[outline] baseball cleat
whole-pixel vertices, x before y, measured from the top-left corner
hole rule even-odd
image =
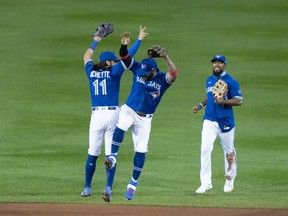
[[[102,194],[102,197],[104,201],[109,203],[111,201],[112,197],[112,190],[110,186],[107,186],[104,190]]]
[[[82,192],[81,195],[83,197],[90,197],[91,195],[92,189],[89,187],[85,187]]]
[[[212,185],[207,185],[209,186],[205,185],[201,185],[195,192],[197,194],[203,194],[208,191],[212,189]]]
[[[132,200],[134,197],[135,191],[138,184],[138,183],[131,180],[130,180],[129,184],[127,186],[127,190],[125,196],[127,200]]]
[[[233,191],[234,187],[234,179],[228,180],[226,178],[226,181],[224,187],[224,192],[228,193]]]
[[[116,158],[114,156],[110,156],[105,160],[104,164],[105,164],[107,168],[111,169],[115,166],[116,162]]]

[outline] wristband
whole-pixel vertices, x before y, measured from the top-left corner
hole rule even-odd
[[[175,76],[178,75],[178,69],[177,68],[173,71],[169,72],[171,76]]]
[[[202,109],[203,108],[203,104],[201,103],[199,103],[198,106],[199,109]]]
[[[121,61],[122,60],[126,59],[129,55],[129,52],[128,54],[124,56],[120,56]]]
[[[93,52],[98,44],[98,41],[94,41],[89,48],[93,50]]]

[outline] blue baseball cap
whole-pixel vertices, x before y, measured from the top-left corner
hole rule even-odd
[[[154,70],[158,70],[157,62],[154,59],[150,58],[146,58],[141,61],[141,68],[140,66],[137,70],[136,68],[136,74],[140,76],[144,76],[150,73]]]
[[[110,61],[114,60],[112,61],[119,61],[119,58],[118,60],[114,52],[108,51],[104,51],[106,52],[102,52],[99,56],[99,61],[101,62]]]
[[[211,62],[213,63],[215,61],[220,61],[224,63],[225,65],[226,63],[226,57],[224,55],[218,54],[219,55],[215,55],[212,59]]]

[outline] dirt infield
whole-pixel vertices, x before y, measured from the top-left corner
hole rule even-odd
[[[268,209],[231,209],[209,208],[181,207],[170,207],[142,206],[113,205],[109,204],[100,205],[86,204],[43,204],[9,203],[0,203],[0,215],[3,216],[19,215],[30,216],[34,215],[41,216],[72,216],[76,215],[95,216],[128,216],[132,215],[139,216],[190,216],[188,215],[197,216],[244,216],[288,216],[288,210]]]

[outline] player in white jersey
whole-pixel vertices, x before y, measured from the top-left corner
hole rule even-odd
[[[92,58],[95,49],[102,39],[100,36],[94,36],[92,45],[87,49],[84,55],[84,65],[89,84],[92,109],[89,132],[89,142],[88,155],[85,168],[85,185],[81,195],[84,197],[91,196],[92,188],[92,179],[96,169],[96,162],[100,154],[103,141],[105,141],[105,155],[107,156],[111,154],[111,148],[112,136],[118,120],[119,104],[119,100],[120,80],[126,68],[125,64],[121,63],[113,52],[109,51],[102,52],[99,56],[99,63],[95,64]],[[112,169],[106,169],[107,183],[103,193],[103,199],[109,203],[111,199],[107,200],[106,193],[111,193],[113,184],[116,167]],[[128,51],[134,56],[140,46],[141,42],[148,34],[140,25],[140,30],[138,38]]]
[[[201,167],[200,174],[201,186],[196,191],[197,194],[202,194],[213,188],[211,177],[212,177],[211,166],[211,155],[216,137],[218,136],[224,152],[225,177],[226,181],[224,187],[224,192],[232,192],[234,187],[234,182],[237,173],[236,152],[234,147],[235,127],[234,116],[232,106],[238,106],[242,104],[243,99],[239,83],[230,75],[226,71],[226,57],[222,55],[217,55],[212,58],[213,75],[207,78],[206,83],[206,98],[196,106],[193,107],[193,112],[195,113],[203,107],[206,106],[205,114],[203,120],[201,148]],[[228,84],[228,90],[226,94],[223,98],[215,99],[212,92],[212,88],[219,78],[223,80]]]
[[[166,91],[175,81],[178,75],[178,70],[166,52],[162,57],[166,61],[168,68],[168,73],[162,72],[158,69],[157,63],[154,59],[150,58],[143,59],[141,63],[132,59],[127,50],[127,46],[122,42],[122,49],[120,49],[120,55],[123,62],[133,73],[133,84],[128,98],[124,105],[121,108],[119,115],[119,120],[113,136],[111,155],[105,162],[106,166],[113,169],[116,164],[116,159],[119,148],[124,138],[125,132],[131,127],[135,154],[134,156],[132,176],[127,186],[127,190],[125,194],[126,199],[129,200],[133,199],[138,182],[139,177],[144,166],[146,154],[148,150],[148,143],[150,135],[151,125],[153,115],[162,97]]]

